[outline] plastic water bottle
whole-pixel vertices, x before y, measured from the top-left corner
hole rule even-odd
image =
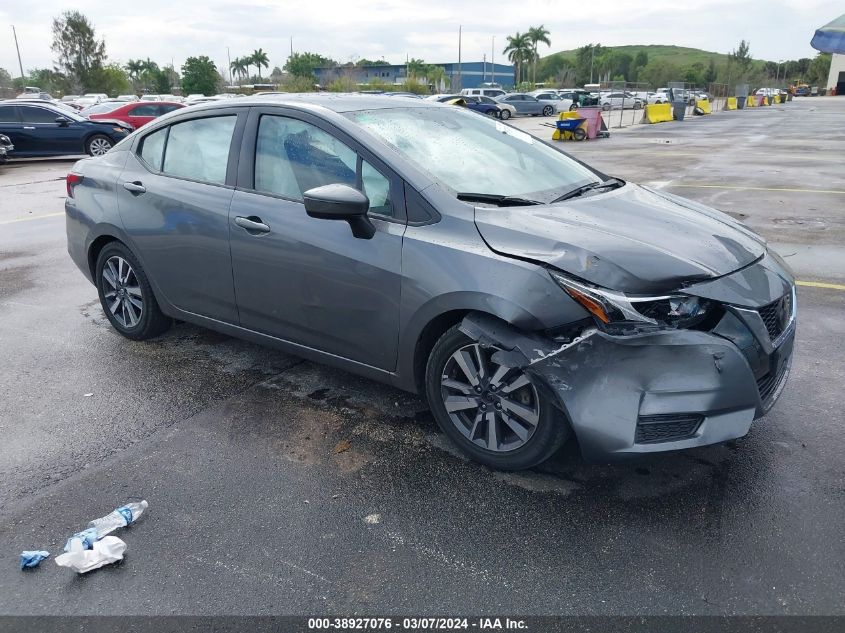
[[[143,513],[148,506],[146,499],[141,501],[129,503],[116,509],[106,516],[98,519],[92,520],[88,525],[89,528],[95,528],[97,532],[97,539],[101,539],[118,528],[127,526],[137,520]]]

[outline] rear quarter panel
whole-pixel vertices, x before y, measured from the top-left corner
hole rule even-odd
[[[106,235],[126,241],[117,207],[116,189],[129,152],[122,150],[112,150],[101,157],[84,159],[75,163],[71,172],[83,175],[83,181],[74,188],[74,198],[67,198],[65,204],[68,251],[72,259],[89,280],[93,280],[88,260],[88,253],[92,243],[99,237]]]

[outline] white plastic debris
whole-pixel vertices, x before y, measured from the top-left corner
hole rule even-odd
[[[56,557],[56,564],[62,567],[67,567],[81,574],[94,570],[122,559],[127,547],[125,542],[115,536],[107,536],[94,542],[91,549],[84,549],[82,539],[73,539],[70,544],[71,550]]]
[[[96,538],[100,539],[109,534],[120,527],[124,527],[136,521],[150,505],[145,499],[141,501],[129,503],[116,509],[106,516],[91,521],[88,525],[89,529],[96,529]]]

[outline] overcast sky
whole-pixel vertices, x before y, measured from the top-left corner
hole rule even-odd
[[[295,51],[314,51],[343,62],[355,57],[380,58],[402,64],[408,55],[432,62],[457,61],[458,25],[463,25],[463,61],[475,61],[491,55],[491,38],[495,37],[496,61],[504,61],[501,53],[506,35],[543,23],[551,33],[552,49],[542,49],[540,54],[577,47],[595,41],[605,45],[642,44],[674,44],[727,53],[743,38],[750,41],[753,57],[774,60],[815,56],[809,43],[815,29],[834,19],[845,10],[840,0],[605,0],[567,3],[562,0],[513,0],[509,2],[480,0],[247,0],[243,2],[214,0],[142,0],[131,3],[100,0],[0,0],[0,65],[16,77],[19,73],[11,26],[16,26],[24,69],[52,66],[51,19],[71,7],[80,10],[93,21],[98,35],[105,38],[109,59],[123,63],[128,59],[149,57],[163,66],[173,61],[178,68],[187,56],[206,54],[222,69],[227,66],[227,46],[233,58],[261,47],[269,54],[271,66],[282,66],[289,52],[291,35]]]

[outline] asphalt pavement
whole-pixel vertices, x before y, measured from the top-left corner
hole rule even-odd
[[[845,614],[845,479],[843,425],[845,311],[845,98],[809,98],[774,107],[623,130],[607,140],[566,144],[566,150],[613,175],[651,184],[726,210],[762,233],[793,265],[799,278],[799,322],[792,376],[780,400],[745,438],[722,445],[608,465],[584,463],[572,443],[541,468],[520,474],[498,473],[458,456],[436,428],[421,399],[380,384],[185,324],[146,344],[127,341],[113,331],[101,312],[95,291],[66,255],[62,202],[69,161],[17,161],[0,167],[0,539],[0,614],[418,614],[752,614],[785,615]],[[48,561],[29,573],[17,570],[20,550],[44,548],[58,554],[67,536],[126,501],[143,498],[151,503],[147,515],[119,534],[129,545],[123,562],[81,577]]]

